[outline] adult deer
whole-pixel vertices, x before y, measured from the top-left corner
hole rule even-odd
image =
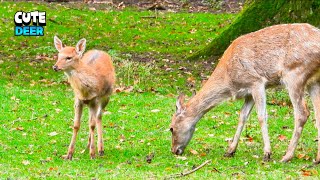
[[[269,27],[263,29],[240,37],[233,41],[223,55],[211,76],[198,93],[185,104],[183,95],[179,95],[176,105],[177,110],[173,116],[170,128],[172,135],[172,152],[178,155],[182,154],[185,148],[191,139],[197,123],[204,114],[221,102],[231,97],[238,98],[244,98],[245,101],[240,113],[239,123],[231,144],[230,144],[225,156],[233,156],[236,150],[242,130],[254,104],[255,104],[259,122],[261,127],[264,146],[264,161],[270,160],[271,151],[270,142],[268,134],[266,105],[266,88],[279,85],[284,85],[288,91],[294,110],[294,117],[295,121],[293,134],[286,153],[282,158],[281,162],[286,162],[292,159],[299,139],[309,114],[305,101],[304,94],[305,87],[310,95],[315,112],[316,124],[318,131],[318,152],[315,162],[320,163],[320,71],[320,30],[308,24],[283,24]]]
[[[94,132],[95,126],[97,126],[98,140],[98,149],[99,155],[103,155],[104,153],[102,134],[102,116],[103,110],[109,102],[109,98],[112,93],[115,80],[115,75],[114,68],[112,64],[111,57],[105,52],[97,50],[93,50],[89,51],[83,55],[86,45],[86,40],[82,39],[77,43],[76,47],[65,46],[59,38],[55,36],[54,39],[54,44],[59,53],[57,63],[52,67],[56,71],[60,70],[64,71],[73,90],[75,95],[75,101],[74,105],[75,111],[73,131],[71,142],[69,146],[67,155],[65,155],[65,159],[69,159],[71,160],[73,156],[77,133],[80,127],[80,120],[82,115],[83,105],[89,105],[89,130],[90,130],[88,142],[89,153],[91,158],[95,158]]]

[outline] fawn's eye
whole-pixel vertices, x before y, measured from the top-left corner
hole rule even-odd
[[[73,58],[71,57],[66,57],[66,60],[69,61]]]
[[[170,131],[173,132],[173,128],[170,128]]]

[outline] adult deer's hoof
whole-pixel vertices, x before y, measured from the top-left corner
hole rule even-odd
[[[228,153],[230,152],[226,152],[224,155],[224,157],[233,157],[235,153],[236,152]]]
[[[68,153],[70,154],[64,155],[62,155],[62,158],[66,160],[72,160],[72,154]]]

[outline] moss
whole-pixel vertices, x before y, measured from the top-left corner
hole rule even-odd
[[[303,0],[254,0],[247,3],[245,7],[232,24],[227,28],[207,46],[203,49],[193,54],[189,59],[194,60],[200,58],[207,58],[213,56],[220,56],[233,40],[240,36],[257,30],[267,26],[274,25],[272,24],[291,23],[305,22],[316,26],[320,26],[320,21],[318,17],[320,17],[320,0],[311,0],[307,1]]]

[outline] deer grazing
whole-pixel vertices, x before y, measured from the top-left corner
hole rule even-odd
[[[70,159],[71,161],[74,152],[76,139],[77,134],[80,128],[80,121],[82,114],[83,106],[88,104],[89,110],[89,131],[88,146],[91,159],[95,158],[94,130],[97,125],[98,140],[97,144],[98,148],[98,152],[101,157],[104,153],[102,133],[102,114],[104,109],[109,102],[109,98],[112,93],[115,80],[115,75],[114,68],[112,64],[111,57],[105,52],[97,50],[91,50],[83,54],[86,46],[86,40],[82,39],[77,43],[76,47],[65,46],[59,38],[55,36],[54,39],[54,44],[59,53],[57,63],[52,67],[56,71],[62,70],[66,75],[75,95],[75,101],[74,105],[75,113],[72,139],[69,146],[67,155],[64,156],[65,159]]]
[[[196,95],[191,98],[187,103],[184,103],[184,95],[179,95],[176,105],[176,112],[173,116],[170,128],[172,135],[172,147],[171,151],[175,154],[179,155],[183,153],[193,134],[197,123],[204,114],[221,102],[231,97],[236,98],[244,98],[244,104],[241,110],[239,121],[234,137],[225,155],[229,157],[234,155],[245,123],[254,105],[255,105],[262,133],[264,145],[264,161],[270,160],[271,148],[268,133],[266,103],[266,88],[282,85],[287,89],[294,109],[294,131],[285,155],[282,157],[281,162],[287,162],[292,159],[304,126],[309,116],[309,111],[306,105],[304,94],[305,89],[308,91],[314,108],[316,121],[316,126],[318,130],[318,150],[315,163],[320,163],[320,51],[320,30],[308,24],[284,24],[268,27],[260,30],[240,37],[233,41],[224,53],[214,71],[208,80]]]

